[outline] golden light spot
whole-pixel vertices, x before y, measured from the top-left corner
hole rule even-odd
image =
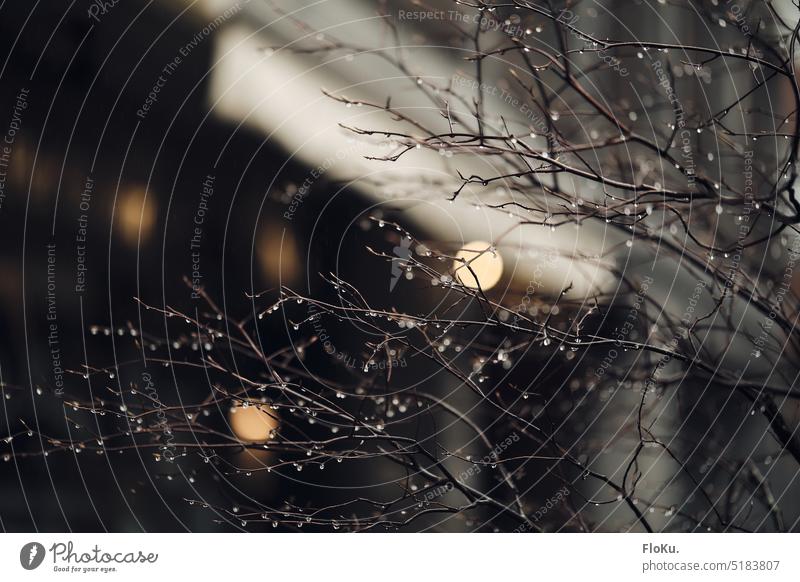
[[[148,195],[144,187],[128,187],[121,191],[116,202],[116,224],[121,238],[129,246],[136,247],[141,239],[142,243],[146,242],[152,234],[156,221],[156,215],[157,211],[155,197],[151,191]]]
[[[251,405],[246,407],[238,405],[231,409],[229,416],[229,421],[232,429],[236,437],[244,442],[260,442],[269,440],[271,431],[276,430],[279,425],[278,420],[256,405]]]
[[[471,288],[478,288],[478,282],[482,290],[488,290],[495,286],[501,278],[503,271],[503,262],[500,254],[489,249],[493,246],[489,243],[482,241],[474,241],[464,245],[456,255],[454,266],[456,276],[461,283]]]
[[[257,252],[263,272],[268,281],[275,283],[279,282],[286,283],[296,282],[302,272],[302,259],[296,238],[291,230],[281,228],[278,224],[266,223],[261,229],[258,240]]]

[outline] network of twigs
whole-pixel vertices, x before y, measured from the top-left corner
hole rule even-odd
[[[478,86],[497,86],[501,79],[538,122],[497,114],[496,102],[481,89],[465,91],[455,81],[429,77],[404,51],[400,21],[386,9],[386,48],[376,50],[325,37],[303,24],[306,41],[279,48],[334,58],[350,55],[381,59],[427,99],[438,119],[424,122],[392,97],[374,103],[329,92],[337,103],[383,112],[394,128],[344,126],[362,138],[391,141],[394,149],[380,160],[396,161],[421,148],[449,157],[487,159],[495,173],[464,175],[453,169],[452,180],[426,184],[427,189],[458,204],[470,191],[496,192],[482,198],[482,209],[514,218],[514,229],[560,229],[599,225],[619,238],[619,248],[598,257],[577,257],[611,274],[620,283],[613,294],[598,291],[575,300],[567,291],[546,299],[538,296],[518,308],[516,300],[464,285],[457,272],[472,267],[436,241],[418,239],[398,221],[380,220],[390,242],[406,237],[417,251],[400,266],[447,298],[430,314],[404,312],[391,304],[371,305],[355,286],[333,274],[322,277],[338,298],[333,303],[288,288],[252,294],[250,316],[236,318],[206,296],[203,309],[187,312],[168,306],[145,306],[179,329],[169,342],[129,327],[146,363],[201,371],[210,388],[204,399],[159,406],[167,421],[158,424],[153,403],[133,382],[90,399],[69,400],[68,416],[82,410],[115,418],[119,431],[93,434],[85,425],[66,438],[45,435],[43,450],[19,455],[80,449],[104,454],[133,447],[192,473],[288,475],[341,463],[365,475],[392,464],[384,490],[313,508],[293,501],[271,507],[256,499],[212,507],[200,497],[185,500],[212,509],[219,520],[247,528],[264,523],[278,527],[356,530],[395,529],[459,519],[469,529],[593,531],[605,527],[592,511],[599,506],[618,506],[616,526],[637,530],[701,529],[706,530],[797,529],[797,523],[784,523],[780,500],[746,452],[721,451],[713,464],[730,475],[730,488],[711,490],[697,466],[675,452],[672,440],[655,429],[661,399],[671,397],[690,376],[709,390],[745,402],[744,415],[761,415],[777,456],[800,464],[800,445],[790,407],[798,395],[793,386],[800,343],[794,331],[799,304],[793,292],[765,282],[763,260],[772,243],[790,246],[800,221],[800,204],[796,197],[800,94],[794,66],[799,23],[786,22],[770,2],[668,2],[705,27],[717,42],[694,45],[653,41],[620,28],[619,38],[598,37],[588,30],[599,20],[615,24],[613,15],[581,16],[589,3],[535,0],[493,3],[457,1],[452,10],[481,15],[481,25],[446,19],[436,23],[463,57],[464,71]],[[627,242],[673,260],[702,284],[714,307],[683,322],[667,313],[613,257]],[[593,462],[604,443],[575,438],[568,426],[576,409],[603,407],[602,392],[631,389],[641,396],[636,412],[620,426],[617,437],[634,439],[623,470],[612,476],[593,469]],[[758,348],[759,357],[783,365],[767,379],[750,377],[720,366],[720,353],[706,344],[709,332],[736,335],[742,305],[774,323],[772,338]],[[327,321],[368,332],[359,370],[329,360],[329,373],[309,369],[306,355],[322,348],[319,331]],[[408,388],[397,380],[399,358],[425,363],[472,393],[484,413],[478,417],[420,383]],[[265,442],[244,442],[217,422],[231,407],[259,407],[278,427]],[[573,365],[578,389],[548,390],[547,372],[531,371],[528,385],[508,384],[506,373],[529,362],[533,353]],[[297,332],[294,344],[267,352],[258,328],[263,319],[282,317]],[[435,417],[470,434],[463,446],[448,448],[433,431],[421,437],[415,429],[423,417]],[[648,475],[639,458],[650,448],[676,468],[647,495],[636,489]],[[632,299],[640,302],[629,331],[621,335],[603,323]],[[659,498],[677,478],[690,481],[695,501],[677,506]],[[600,378],[575,364],[599,359],[612,349],[619,355]],[[734,87],[731,101],[712,109],[709,81]],[[267,450],[255,468],[238,466],[229,452]],[[118,365],[77,371],[87,377],[120,375]],[[543,482],[568,492],[553,503],[542,492]],[[369,249],[373,256],[396,262],[389,250]],[[741,172],[752,163],[752,187],[746,187]],[[623,78],[609,63],[609,55],[630,74]]]

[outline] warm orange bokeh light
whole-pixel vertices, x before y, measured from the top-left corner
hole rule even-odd
[[[464,245],[458,252],[454,264],[456,275],[460,282],[466,286],[473,288],[478,288],[478,282],[482,290],[488,290],[495,286],[501,278],[503,271],[503,262],[499,253],[488,250],[492,245],[483,241],[473,241]],[[469,264],[469,268],[462,262],[466,260]]]
[[[229,421],[235,436],[243,442],[260,442],[269,440],[271,431],[276,430],[279,425],[278,420],[266,412],[257,405],[250,405],[246,407],[239,405],[231,409],[229,416]]]
[[[120,191],[116,204],[116,226],[122,239],[128,246],[136,247],[141,237],[141,243],[146,242],[152,234],[156,221],[156,214],[157,210],[155,198],[152,192],[148,194],[144,187],[130,187]]]
[[[296,281],[302,272],[302,262],[303,258],[300,253],[300,249],[292,230],[282,227],[278,224],[267,222],[262,227],[258,236],[257,252],[264,276],[273,284],[278,282],[289,283]]]

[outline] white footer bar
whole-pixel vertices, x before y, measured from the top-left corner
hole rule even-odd
[[[11,581],[59,579],[94,579],[141,582],[143,576],[162,581],[190,576],[205,580],[234,580],[347,581],[413,582],[440,579],[447,581],[580,579],[625,581],[630,580],[800,580],[800,536],[796,534],[324,534],[0,534],[0,579]]]

